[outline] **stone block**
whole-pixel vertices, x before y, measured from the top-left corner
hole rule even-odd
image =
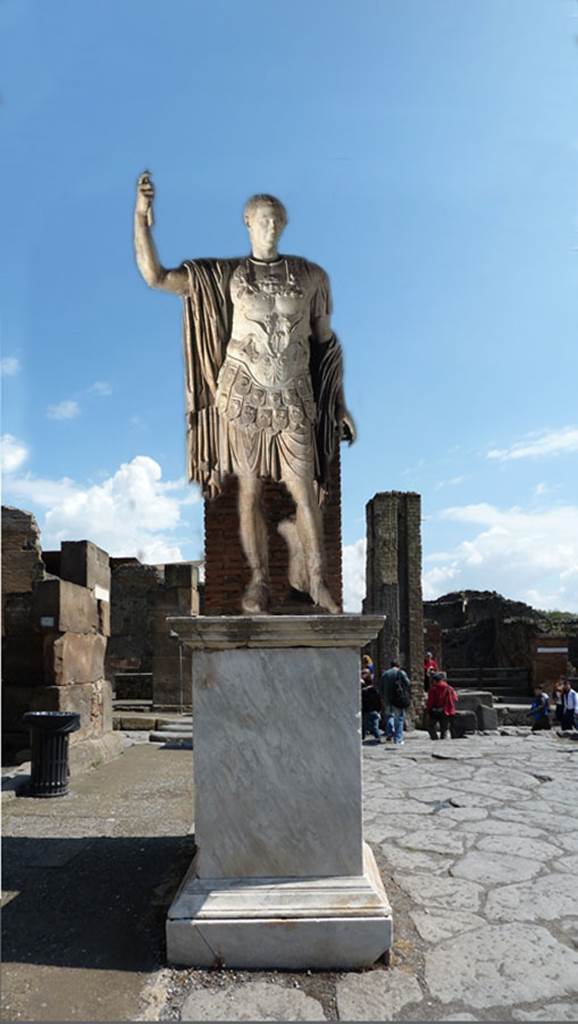
[[[476,710],[478,729],[482,731],[491,730],[496,730],[498,727],[498,715],[497,710],[491,707],[488,707],[483,704],[479,704]]]
[[[477,716],[475,711],[457,711],[453,719],[451,729],[452,737],[456,739],[461,738],[468,734],[474,734],[477,730]]]
[[[104,665],[107,641],[105,637],[99,634],[81,634],[68,632],[60,636],[45,637],[45,685],[62,686],[97,682],[105,677]]]
[[[187,619],[208,648],[212,643],[235,645],[237,649],[193,650],[194,709],[198,730],[195,745],[196,839],[199,847],[198,870],[199,878],[362,875],[360,709],[359,650],[336,646],[336,636],[347,643],[347,624],[358,618],[372,623],[371,616],[307,617],[266,616],[257,618]],[[247,631],[249,643],[264,646],[244,647],[243,629]],[[331,699],[328,703],[327,681],[331,679]],[[302,646],[291,643],[294,635]]]
[[[199,565],[188,562],[182,562],[180,563],[170,563],[165,565],[165,583],[168,588],[178,588],[197,589],[199,581]]]
[[[76,743],[87,737],[100,736],[103,732],[103,698],[102,687],[100,683],[90,683],[81,685],[40,687],[35,689],[32,696],[32,704],[30,710],[63,711],[71,711],[80,713],[80,730],[72,735],[71,742]]]
[[[61,632],[86,633],[98,633],[99,625],[97,601],[92,591],[84,587],[62,579],[52,578],[43,581],[35,588],[33,602],[35,619],[40,628]]]
[[[24,593],[31,591],[36,583],[43,578],[44,574],[40,543],[40,533],[35,518],[31,513],[15,508],[2,506],[2,594]]]
[[[458,705],[460,710],[471,710],[476,711],[479,705],[483,705],[490,708],[493,708],[493,693],[486,691],[477,691],[469,690],[458,690]]]
[[[96,597],[102,598],[105,592],[110,596],[111,578],[110,563],[108,553],[98,547],[91,541],[64,541],[61,546],[61,553],[60,574],[62,579],[96,591]]]
[[[111,633],[111,606],[110,601],[100,600],[97,599],[97,608],[99,631],[104,637],[110,637]]]

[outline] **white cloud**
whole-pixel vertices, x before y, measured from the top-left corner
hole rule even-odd
[[[361,612],[361,605],[365,595],[366,538],[361,538],[350,545],[343,545],[343,573],[344,595],[344,610],[351,612]]]
[[[469,479],[468,475],[460,475],[444,480],[439,481],[435,486],[435,490],[439,490],[446,487],[451,486],[457,486]]]
[[[42,545],[47,548],[58,547],[63,540],[90,539],[114,556],[135,556],[148,563],[175,561],[183,559],[181,544],[191,542],[190,527],[182,521],[181,508],[191,503],[191,488],[182,481],[163,481],[161,467],[154,459],[142,454],[121,465],[115,473],[100,483],[83,486],[67,478],[52,481],[33,477],[7,478],[6,490],[13,500],[30,502],[46,510],[42,527]]]
[[[3,472],[10,473],[15,471],[22,466],[29,456],[29,451],[25,443],[18,440],[12,435],[7,433],[2,436],[1,441],[1,467]]]
[[[16,357],[4,357],[0,359],[0,376],[15,376],[21,371],[21,365],[19,359]]]
[[[428,600],[447,591],[470,588],[496,590],[507,596],[546,608],[578,610],[578,506],[559,505],[537,511],[518,508],[501,509],[489,504],[446,508],[440,515],[444,520],[479,528],[472,539],[461,540],[450,552],[434,552],[424,560],[434,566],[424,573],[424,595]]]
[[[109,397],[112,393],[112,387],[109,382],[105,381],[95,381],[89,389],[89,393],[96,395],[100,397]]]
[[[46,414],[48,418],[59,420],[66,420],[76,418],[80,413],[80,407],[77,401],[73,400],[64,400],[59,403],[48,407]]]
[[[487,458],[502,461],[506,461],[564,454],[578,453],[578,427],[570,426],[553,431],[546,431],[517,442],[507,449],[493,449],[487,452]]]

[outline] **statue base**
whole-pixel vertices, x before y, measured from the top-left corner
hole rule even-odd
[[[167,952],[170,963],[203,967],[218,964],[233,968],[356,969],[377,961],[392,944],[392,914],[370,849],[363,843],[361,809],[360,650],[383,626],[382,616],[256,616],[169,618],[169,626],[193,652],[195,825],[198,853],[168,913]]]
[[[348,970],[369,967],[392,946],[392,920],[391,911],[372,851],[365,845],[365,870],[363,875],[320,878],[259,878],[199,879],[196,875],[195,859],[169,911],[166,929],[168,961],[173,964],[200,967],[224,966],[236,969]]]

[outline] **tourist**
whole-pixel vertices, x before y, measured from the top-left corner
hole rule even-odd
[[[534,691],[535,696],[529,711],[528,715],[533,719],[532,732],[551,728],[549,700],[547,694],[545,693],[541,684],[535,684]]]
[[[438,664],[432,652],[428,651],[425,656],[424,663],[424,689],[426,693],[428,692],[433,674],[438,671]]]
[[[563,711],[563,687],[564,677],[562,676],[558,681],[553,684],[552,691],[552,699],[555,705],[555,717],[559,726],[562,727]]]
[[[562,730],[568,731],[578,727],[578,693],[573,689],[571,679],[566,676],[563,681],[563,692],[562,697],[563,701]]]
[[[445,739],[452,733],[453,722],[455,717],[457,696],[456,691],[448,684],[445,672],[435,672],[432,677],[428,694],[427,707],[428,730],[432,740]]]
[[[386,741],[402,746],[404,742],[403,735],[404,728],[405,710],[411,705],[411,682],[397,660],[392,660],[390,668],[383,673],[379,682],[379,690],[383,704],[386,734]]]
[[[381,698],[379,693],[375,686],[369,668],[363,668],[361,675],[362,717],[362,740],[369,731],[377,742],[381,743],[379,728],[381,713]]]
[[[375,682],[375,666],[373,660],[370,655],[364,654],[362,657],[362,670],[366,670],[370,673],[372,681]]]

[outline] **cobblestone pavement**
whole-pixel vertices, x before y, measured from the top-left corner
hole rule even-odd
[[[4,920],[4,1020],[254,1020],[487,1021],[578,1020],[578,743],[543,734],[512,733],[433,744],[423,733],[410,734],[404,747],[364,744],[366,837],[374,849],[394,911],[395,943],[390,966],[352,973],[198,971],[163,967],[163,923],[166,909],[190,856],[190,753],[137,745],[116,761],[76,782],[71,797],[60,801],[9,800],[5,807],[7,905]]]
[[[510,735],[475,736],[461,741],[433,743],[423,732],[410,734],[402,748],[364,743],[364,813],[367,838],[374,850],[394,912],[395,943],[390,968],[345,974],[251,974],[239,971],[231,981],[225,973],[173,972],[168,981],[169,997],[163,1015],[189,1021],[221,1020],[472,1021],[578,1021],[578,903],[574,883],[578,873],[578,743],[513,728]]]

